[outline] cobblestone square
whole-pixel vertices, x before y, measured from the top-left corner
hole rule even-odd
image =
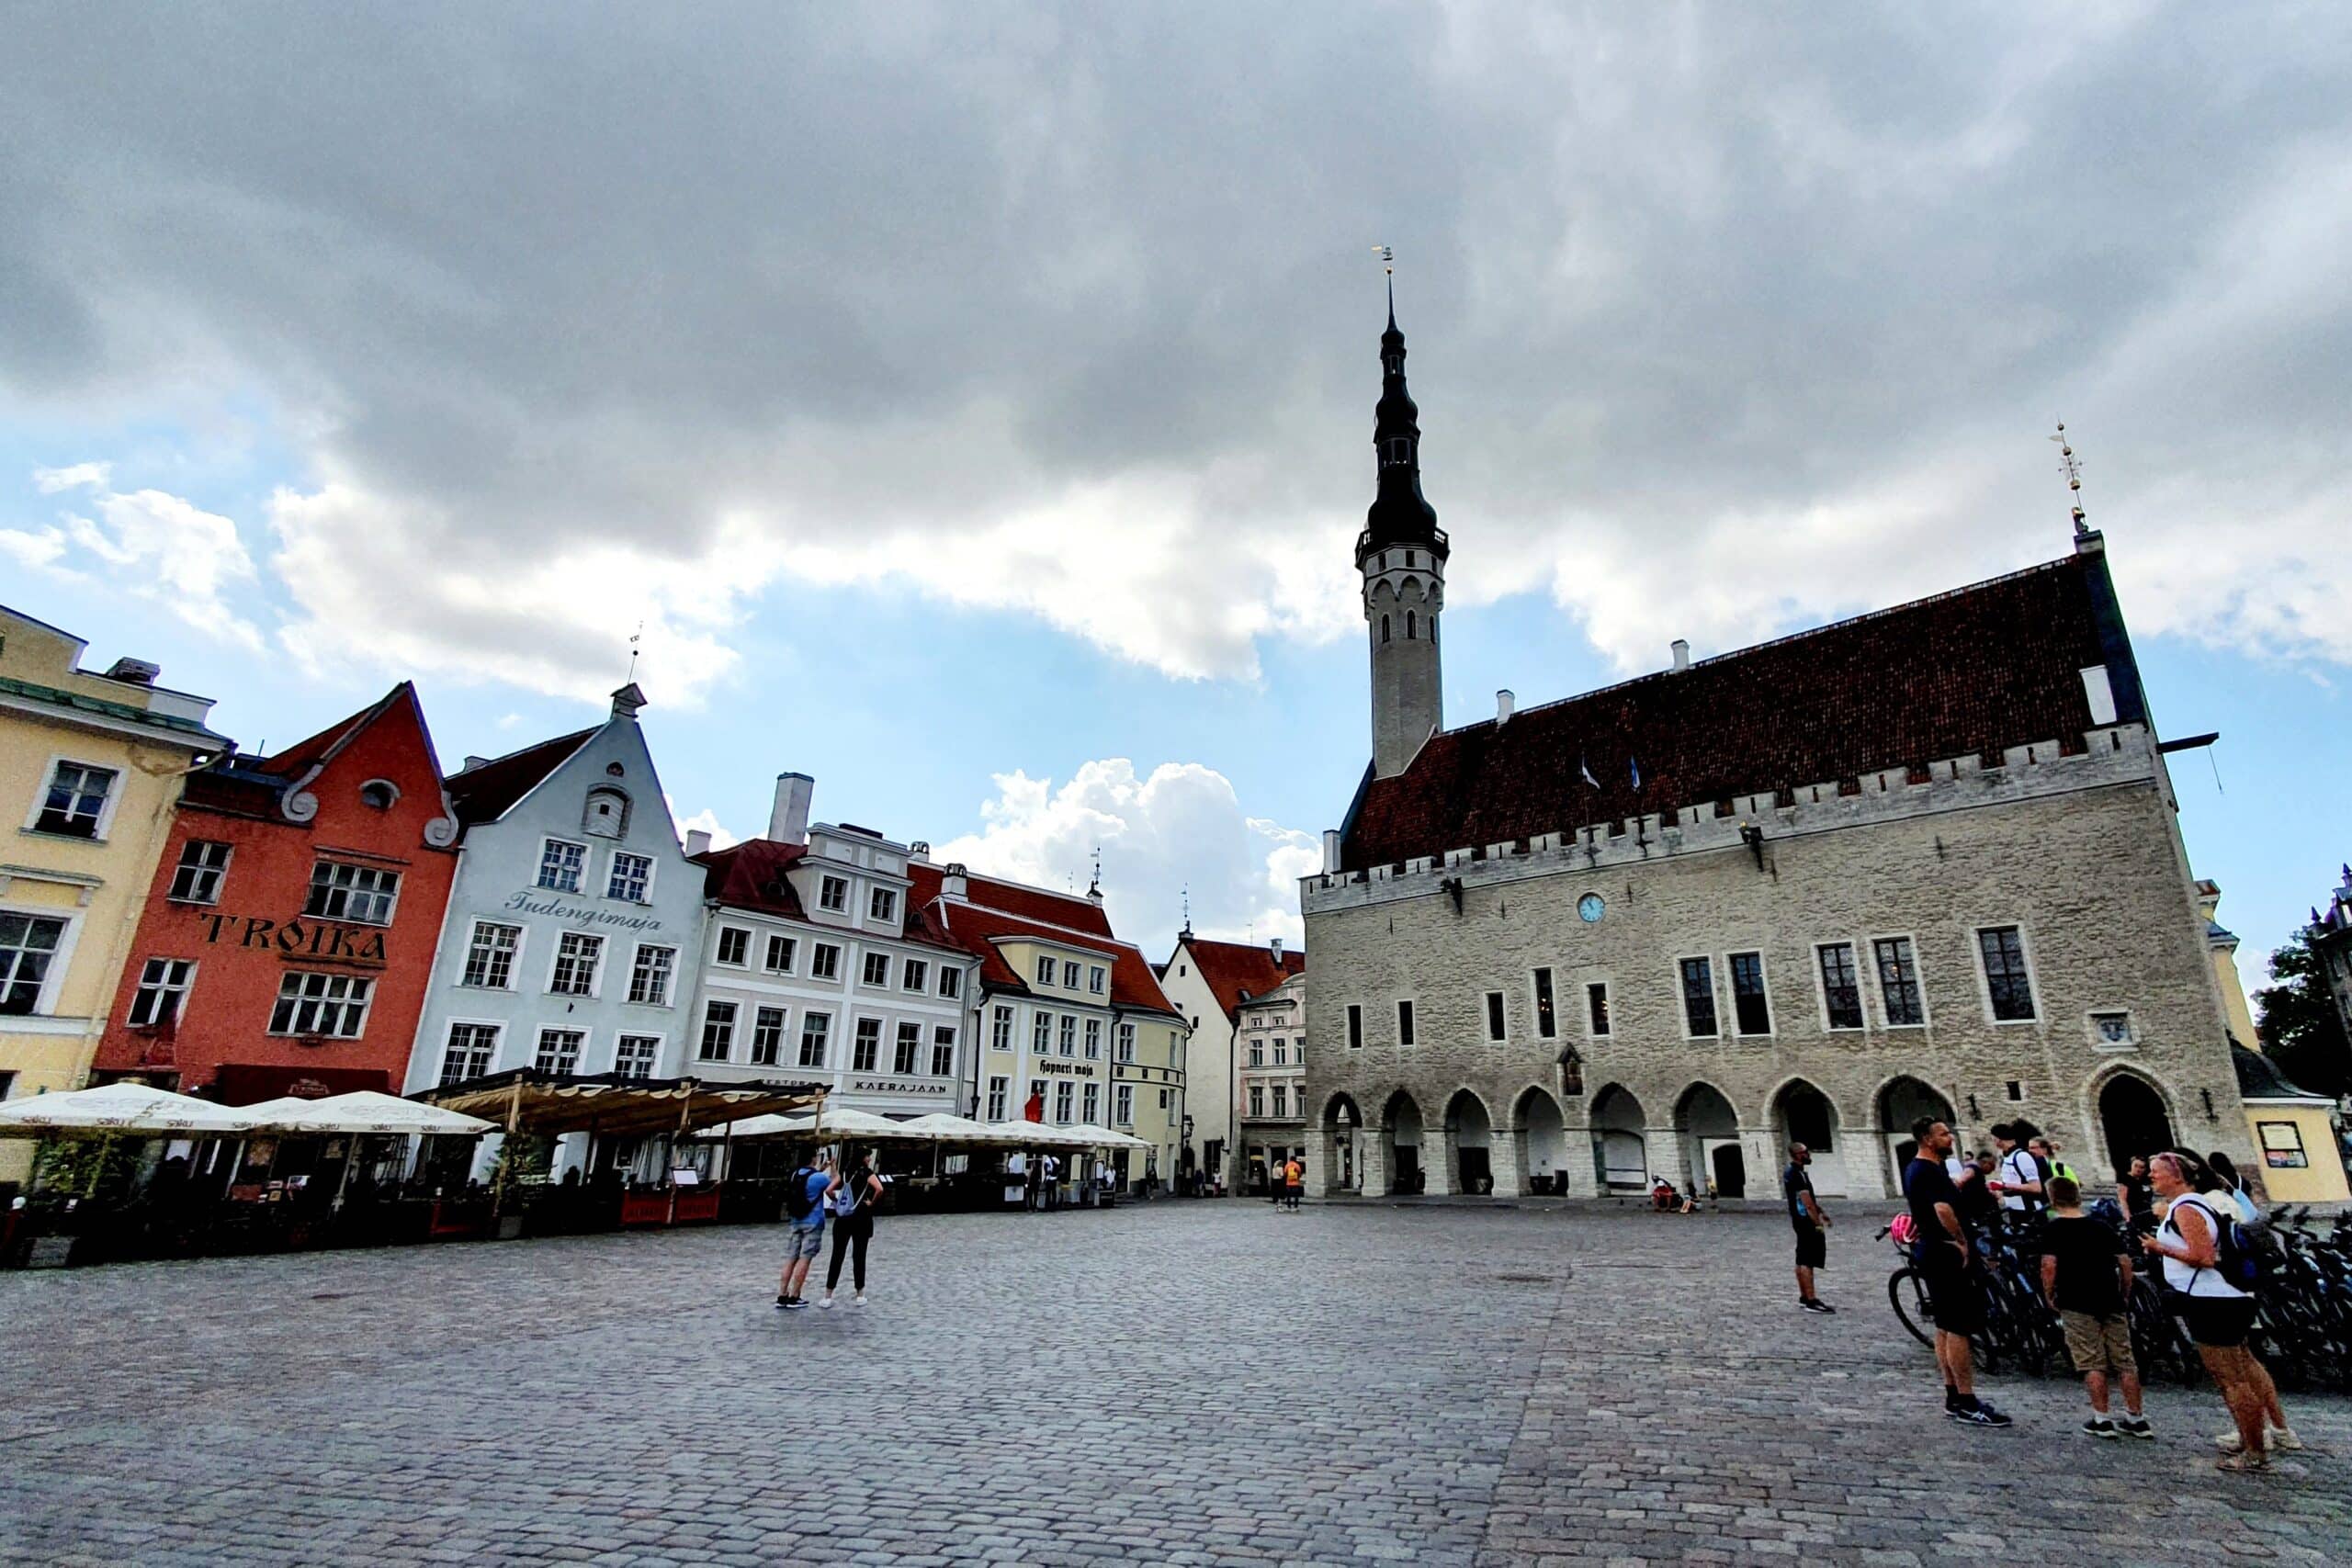
[[[2352,1546],[2352,1404],[2290,1397],[2308,1450],[2263,1477],[2216,1475],[2210,1436],[2227,1423],[2211,1391],[2153,1390],[2154,1445],[2086,1440],[2072,1382],[1994,1380],[2016,1429],[1964,1432],[1941,1420],[1928,1362],[1885,1306],[1892,1256],[1860,1213],[1835,1233],[1824,1292],[1838,1317],[1795,1312],[1786,1224],[1773,1213],[1671,1218],[1633,1210],[1346,1206],[1277,1216],[1261,1203],[1158,1203],[1108,1213],[887,1218],[877,1229],[872,1306],[784,1315],[771,1306],[781,1233],[753,1228],[143,1266],[0,1277],[0,1562],[49,1563],[788,1562],[1824,1562],[2026,1564],[2346,1560]]]

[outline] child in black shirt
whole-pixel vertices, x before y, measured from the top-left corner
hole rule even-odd
[[[2084,1377],[2094,1414],[2081,1427],[2086,1436],[2111,1440],[2120,1436],[2152,1439],[2154,1431],[2142,1415],[2140,1380],[2132,1348],[2127,1307],[2133,1282],[2132,1261],[2118,1234],[2103,1221],[2083,1213],[2077,1181],[2054,1175],[2046,1185],[2051,1210],[2043,1233],[2041,1265],[2044,1297],[2060,1316],[2070,1358]],[[2109,1419],[2109,1378],[2120,1380],[2128,1415],[2120,1423]]]

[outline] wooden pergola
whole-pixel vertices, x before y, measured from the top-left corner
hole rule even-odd
[[[520,1067],[416,1092],[411,1099],[493,1122],[503,1132],[555,1136],[582,1131],[602,1138],[667,1134],[683,1137],[703,1128],[763,1114],[789,1112],[823,1103],[824,1085],[770,1082],[708,1082],[688,1077],[659,1079],[613,1074],[573,1076]]]

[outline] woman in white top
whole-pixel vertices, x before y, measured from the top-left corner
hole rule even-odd
[[[2149,1161],[2149,1182],[2166,1216],[2156,1233],[2143,1239],[2144,1251],[2161,1257],[2164,1276],[2199,1356],[2230,1408],[2235,1429],[2218,1440],[2232,1456],[2220,1462],[2223,1471],[2241,1472],[2266,1467],[2270,1448],[2301,1448],[2301,1442],[2288,1427],[2272,1379],[2245,1343],[2256,1311],[2253,1295],[2229,1282],[2219,1270],[2221,1218],[2211,1200],[2197,1195],[2186,1156],[2165,1152]],[[2265,1445],[2266,1422],[2276,1427]]]

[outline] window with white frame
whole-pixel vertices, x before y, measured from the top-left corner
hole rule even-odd
[[[1287,1066],[1289,1061],[1288,1043],[1286,1037],[1274,1037],[1272,1041],[1272,1059],[1274,1066]]]
[[[1057,1040],[1058,1055],[1064,1057],[1074,1057],[1076,1047],[1076,1031],[1078,1021],[1077,1015],[1063,1014],[1059,1016]]]
[[[33,825],[35,831],[96,840],[118,774],[115,770],[62,760],[55,764]]]
[[[886,953],[869,952],[864,954],[862,962],[861,983],[869,987],[887,987],[888,982],[889,958]]]
[[[1065,1079],[1057,1082],[1055,1099],[1055,1120],[1057,1124],[1068,1125],[1071,1123],[1074,1086],[1070,1080]]]
[[[990,1048],[997,1051],[1008,1051],[1012,1050],[1014,1018],[1013,1008],[1006,1005],[996,1005],[991,1011]]]
[[[751,933],[748,929],[723,925],[719,930],[717,943],[716,963],[731,967],[744,967],[748,965],[748,953]]]
[[[196,969],[194,960],[168,958],[150,958],[146,960],[126,1019],[130,1028],[147,1028],[168,1022],[176,1023],[182,1015]]]
[[[954,999],[960,996],[962,971],[951,964],[944,964],[940,966],[938,979],[938,994],[942,998]]]
[[[1089,1081],[1083,1084],[1080,1122],[1091,1125],[1098,1123],[1100,1115],[1100,1083]]]
[[[676,949],[668,946],[641,944],[635,950],[628,996],[631,1004],[669,1007],[671,985],[675,967]]]
[[[537,873],[537,886],[543,889],[577,894],[582,888],[587,852],[585,844],[548,837],[543,843],[542,855]]]
[[[459,984],[471,988],[513,989],[513,967],[521,942],[522,927],[503,923],[477,920],[472,927]]]
[[[799,1066],[805,1068],[823,1069],[827,1065],[831,1018],[829,1013],[804,1011],[798,1059]]]
[[[609,839],[625,837],[628,813],[628,798],[623,791],[611,785],[599,785],[588,791],[584,802],[582,823],[583,831],[593,836]]]
[[[1052,1016],[1040,1009],[1035,1015],[1033,1032],[1033,1049],[1036,1054],[1045,1055],[1050,1051],[1052,1030]]]
[[[1266,1066],[1265,1057],[1266,1042],[1261,1038],[1252,1037],[1248,1043],[1248,1065],[1254,1067]]]
[[[451,1024],[438,1081],[442,1085],[462,1082],[488,1075],[494,1061],[502,1027],[490,1023],[458,1022]]]
[[[1055,983],[1057,976],[1057,961],[1050,956],[1041,956],[1037,959],[1035,968],[1036,979],[1039,984],[1050,986]]]
[[[902,1021],[896,1026],[892,1074],[910,1077],[915,1075],[921,1046],[921,1025],[917,1022]]]
[[[1925,1023],[1924,999],[1916,956],[1911,940],[1906,937],[1883,937],[1873,940],[1873,951],[1883,1011],[1888,1027],[1919,1026]]]
[[[1737,1033],[1746,1036],[1765,1035],[1772,1032],[1763,960],[1759,952],[1743,952],[1728,954]]]
[[[933,1028],[931,1065],[931,1076],[941,1078],[954,1074],[957,1031],[954,1026],[937,1025]]]
[[[762,1006],[755,1010],[749,1060],[752,1066],[772,1066],[779,1064],[786,1026],[786,1011],[783,1008]]]
[[[184,843],[167,897],[171,901],[200,905],[217,905],[232,847],[227,842],[191,840]]]
[[[1114,1125],[1121,1127],[1132,1126],[1134,1119],[1134,1085],[1121,1084],[1114,1087]]]
[[[1088,987],[1091,993],[1099,995],[1105,992],[1107,985],[1107,970],[1104,966],[1094,965],[1089,967],[1088,979]]]
[[[653,861],[650,855],[616,851],[611,857],[606,895],[608,898],[635,903],[646,902],[653,868]]]
[[[291,971],[284,974],[267,1032],[276,1035],[354,1039],[361,1037],[374,983],[370,977],[321,972]]]
[[[925,961],[912,958],[903,959],[901,979],[902,989],[915,993],[921,993],[926,990],[929,983],[929,966]]]
[[[2015,926],[1980,928],[1977,937],[1992,1016],[1996,1021],[2030,1021],[2037,1016],[2020,929]]]
[[[869,919],[880,921],[895,921],[898,907],[898,895],[895,889],[881,887],[871,888],[869,902]]]
[[[846,912],[850,884],[846,878],[825,874],[820,880],[819,904],[821,910],[836,913]]]
[[[986,1118],[990,1122],[1001,1122],[1007,1118],[1010,1083],[1006,1076],[991,1076],[988,1081]]]
[[[1504,1042],[1507,1034],[1505,994],[1500,991],[1485,992],[1485,1013],[1487,1041],[1497,1043]]]
[[[729,1060],[739,1006],[732,1000],[712,999],[707,1002],[698,1051],[698,1060],[723,1062]]]
[[[658,1059],[661,1039],[654,1035],[624,1033],[618,1036],[616,1050],[615,1072],[622,1077],[643,1078],[651,1077]]]
[[[858,1072],[873,1072],[877,1067],[882,1025],[882,1021],[875,1018],[861,1018],[855,1021],[854,1039],[852,1070]]]
[[[1076,961],[1064,961],[1061,969],[1061,983],[1064,988],[1074,991],[1079,988],[1080,965]]]
[[[765,945],[765,967],[769,972],[790,975],[793,971],[797,955],[797,942],[795,938],[779,934],[769,934]]]
[[[401,878],[398,871],[323,860],[314,863],[304,914],[318,918],[379,925],[390,924],[393,918]]]
[[[1853,944],[1845,942],[1822,943],[1815,948],[1822,988],[1826,1021],[1830,1030],[1860,1030],[1864,1024],[1859,974]]]
[[[1284,1118],[1288,1113],[1287,1107],[1288,1100],[1286,1084],[1276,1083],[1271,1086],[1271,1104],[1272,1115],[1276,1118]]]
[[[594,996],[605,940],[601,935],[572,931],[560,932],[548,989],[551,994],[584,997]]]
[[[1265,1085],[1254,1083],[1249,1089],[1250,1115],[1254,1119],[1262,1119],[1265,1115]]]
[[[541,1073],[571,1076],[577,1074],[585,1037],[585,1031],[544,1027],[539,1032],[534,1064],[535,1069]]]
[[[836,943],[814,943],[812,949],[810,976],[815,979],[834,980],[839,977],[842,949]]]
[[[1090,1018],[1084,1022],[1084,1056],[1090,1060],[1099,1060],[1102,1054],[1102,1020]]]
[[[1136,1058],[1136,1027],[1133,1022],[1121,1022],[1118,1026],[1115,1047],[1117,1062],[1132,1065]]]
[[[1694,1037],[1713,1037],[1719,1033],[1711,961],[1703,956],[1680,959],[1679,966],[1687,1033]]]

